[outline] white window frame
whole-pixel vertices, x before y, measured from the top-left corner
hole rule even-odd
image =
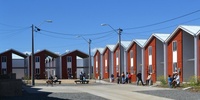
[[[152,55],[152,46],[149,46],[148,49],[148,55]]]
[[[116,54],[116,72],[119,72],[119,62],[120,64],[119,59],[119,51],[117,49]]]
[[[40,74],[40,68],[35,68],[35,72],[36,74]]]
[[[2,62],[7,62],[7,56],[2,56],[1,59]]]
[[[173,51],[177,51],[177,41],[173,41],[172,44],[172,49]]]
[[[148,68],[148,73],[152,73],[153,72],[152,65],[149,65]]]
[[[178,70],[178,66],[177,62],[174,62],[173,65],[173,72],[177,72]]]
[[[130,69],[132,75],[134,72],[134,53],[132,49],[130,52],[130,58],[131,68]]]
[[[40,62],[40,56],[35,56],[35,62]]]

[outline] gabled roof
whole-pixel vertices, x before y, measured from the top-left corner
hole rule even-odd
[[[164,43],[166,39],[170,36],[170,34],[158,33],[153,33],[146,42],[145,41],[144,47],[148,44],[153,37],[157,38],[159,40]]]
[[[132,41],[121,41],[121,46],[126,49],[128,48],[128,47],[131,42]],[[115,46],[113,50],[115,50],[119,44],[119,41]]]
[[[107,47],[111,50],[109,51],[114,51],[114,49],[115,45],[107,45],[106,47]]]
[[[179,25],[181,26],[178,26],[172,34],[167,38],[165,42],[167,42],[176,34],[179,29],[181,29],[193,36],[197,35],[200,29],[200,26],[184,25]]]
[[[99,54],[103,54],[105,48],[97,48],[97,49],[95,53],[98,51],[101,53]]]
[[[107,47],[112,53],[114,50],[115,45],[106,45],[106,46],[103,51],[103,55],[105,52]]]
[[[70,51],[63,54],[60,56],[65,56],[71,53],[76,53],[76,55],[82,58],[86,58],[90,56],[89,55],[83,52],[78,50],[73,50],[75,51]]]
[[[45,52],[46,55],[56,58],[57,57],[59,57],[59,55],[55,53],[45,49],[40,51],[39,51],[35,53],[35,55],[42,52]]]
[[[8,49],[10,50],[7,50],[1,53],[0,54],[1,55],[8,52],[11,52],[21,57],[26,58],[28,56],[26,55],[25,54],[13,49]]]
[[[133,39],[131,43],[129,45],[127,49],[128,51],[130,49],[133,44],[134,43],[135,43],[141,47],[141,49],[146,41],[146,39]]]

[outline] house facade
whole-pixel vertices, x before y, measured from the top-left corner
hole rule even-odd
[[[142,71],[142,66],[143,68],[142,64],[143,66],[142,61],[143,58],[142,53],[143,51],[142,50],[143,46],[146,41],[146,39],[134,39],[130,44],[127,49],[127,63],[128,69],[127,67],[127,72],[130,72],[131,76],[131,80],[132,82],[136,82],[137,80],[137,76],[136,76],[139,71]]]
[[[113,50],[115,46],[116,45],[107,45],[103,52],[103,62],[102,60],[103,66],[103,68],[104,72],[103,70],[104,74],[103,72],[104,76],[103,74],[104,77],[102,78],[107,79],[111,77],[111,74],[115,75],[113,73]]]
[[[97,49],[94,55],[94,65],[93,69],[94,71],[93,72],[96,79],[102,79],[103,77],[103,72],[104,74],[103,68],[102,64],[103,65],[102,61],[103,63],[103,54],[104,48],[97,48]]]
[[[181,25],[176,28],[176,29],[170,36],[167,40],[166,42],[167,44],[167,53],[168,57],[167,61],[168,67],[167,73],[172,75],[174,71],[175,72],[178,72],[180,76],[180,80],[181,82],[185,81],[189,81],[189,79],[193,76],[197,76],[199,66],[197,66],[198,64],[197,56],[198,47],[197,49],[198,44],[196,35],[199,31],[200,30],[200,26],[193,26]]]
[[[166,50],[164,48],[164,42],[168,37],[171,34],[166,34],[154,33],[156,34],[152,34],[148,40],[146,42],[144,46],[144,51],[145,51],[144,55],[145,61],[144,71],[145,71],[144,75],[147,79],[148,74],[153,74],[151,75],[152,77],[152,81],[155,82],[156,82],[159,76],[164,76],[165,69],[164,65],[165,61],[164,62]]]
[[[89,68],[89,55],[78,50],[73,50],[75,51],[72,51],[65,53],[61,55],[61,72],[60,70],[62,78],[63,79],[69,79],[74,78],[72,79],[80,78],[80,76],[79,76],[81,72],[84,73],[86,78],[90,77],[88,76]]]
[[[57,75],[59,79],[60,77],[60,66],[59,64],[60,60],[59,55],[52,52],[48,50],[44,49],[44,50],[39,51],[34,54],[35,62],[34,74],[36,79],[46,79],[50,77],[50,76],[54,76]],[[29,77],[30,77],[32,73],[31,72],[32,67],[31,64],[31,56],[29,56],[29,70],[28,74],[29,72]]]
[[[0,67],[0,74],[5,74],[16,73],[16,78],[19,79],[20,79],[28,75],[28,67],[26,62],[27,55],[24,54],[18,51],[13,49],[10,49],[4,52],[0,53],[0,59],[1,57],[0,64],[1,62]],[[20,59],[13,58],[13,54],[14,54],[21,57]]]
[[[118,72],[121,76],[122,72],[126,73],[127,71],[127,52],[126,50],[131,42],[132,41],[121,41],[121,46],[120,46],[119,47],[119,43],[117,43],[114,49],[113,54],[113,70],[114,70],[113,72],[114,76],[118,76],[117,75]],[[121,53],[121,57],[120,56],[120,51]],[[120,60],[120,58],[121,59],[121,63]],[[121,47],[121,49],[119,48]]]

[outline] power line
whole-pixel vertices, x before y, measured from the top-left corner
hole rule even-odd
[[[161,24],[175,20],[181,18],[194,14],[198,12],[200,12],[200,10],[196,10],[196,11],[190,13],[180,16],[170,19],[163,21],[151,24],[140,26],[135,27],[131,28],[125,28],[122,30],[126,30],[137,29],[149,27]]]
[[[144,33],[155,31],[161,30],[173,27],[178,26],[178,25],[187,23],[195,21],[200,19],[200,17],[193,19],[188,21],[177,24],[172,25],[160,28],[150,30],[142,31],[138,32],[130,33],[125,32],[125,35],[129,34],[133,34]],[[123,31],[123,33],[124,33],[124,32]]]
[[[67,33],[55,32],[41,29],[39,30],[42,31],[55,34],[60,35],[64,35],[75,36],[79,36],[79,35],[83,36],[87,36],[96,35],[100,35],[105,33],[109,33],[113,31],[100,32],[99,33],[87,34],[71,34]]]

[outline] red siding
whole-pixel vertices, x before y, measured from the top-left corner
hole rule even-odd
[[[100,52],[98,50],[94,56],[94,68],[95,78],[97,79],[100,74]],[[99,65],[96,65],[96,57],[98,57],[98,62],[97,60],[98,64]],[[96,66],[98,66],[98,73],[96,73]]]
[[[117,50],[119,53],[119,44],[115,50],[114,49],[113,58],[113,73],[116,78],[118,72],[116,72],[116,65],[117,67],[116,62],[116,56]],[[120,65],[120,61],[118,61],[119,66]],[[120,58],[120,54],[119,56],[118,60]],[[117,69],[120,71],[120,68]],[[121,71],[121,73],[122,73],[122,72]]]
[[[103,55],[103,62],[102,60],[103,64],[103,68],[104,72],[103,70],[104,74],[104,79],[108,79],[109,77],[109,72],[110,74],[109,70],[110,72],[109,66],[110,68],[109,62],[110,62],[109,57],[110,55],[109,54],[109,50],[110,49],[106,48],[105,53]],[[107,58],[107,74],[106,71],[105,61]]]
[[[1,54],[0,59],[1,64],[2,63],[2,59],[1,61],[2,56],[6,56],[7,58],[7,64],[6,62],[7,66],[7,74],[12,73],[12,52],[8,52]],[[0,68],[1,70],[2,66],[0,63]]]
[[[183,39],[182,36],[183,38],[182,34],[183,36],[182,30],[178,30],[180,31],[177,31],[173,37],[172,37],[168,43],[167,47],[168,55],[168,63],[167,61],[168,65],[168,74],[171,75],[173,74],[173,69],[172,71],[173,67],[173,57],[172,53],[173,55],[172,46],[173,41],[177,41],[177,63],[179,69],[180,67],[180,74],[179,72],[180,78],[180,82],[182,82],[183,78],[183,73],[182,75],[183,67],[183,63],[182,59],[183,61],[183,57],[182,53],[183,55],[182,51],[183,53],[182,44]]]
[[[132,74],[131,80],[132,82],[136,82],[137,80],[136,73],[137,75],[137,67],[140,67],[138,66],[137,65],[137,44],[135,43],[133,43],[127,53],[128,53],[127,58],[127,60],[128,64],[127,62],[128,68],[128,70],[126,71],[131,72],[131,63],[130,54],[132,49],[133,51],[134,65],[134,72],[136,72]]]
[[[152,78],[153,82],[156,82],[156,39],[154,36],[145,47],[145,76],[144,74],[145,78],[145,80],[148,74],[148,68],[149,62],[148,51],[148,47],[151,46],[152,46]]]
[[[68,79],[68,75],[67,66],[67,56],[71,56],[72,58],[72,73],[71,73],[74,79],[78,78],[77,77],[76,73],[77,74],[76,72],[78,71],[76,71],[77,67],[76,63],[77,63],[76,55],[77,57],[76,52],[73,52],[64,56],[62,56],[62,79]]]

